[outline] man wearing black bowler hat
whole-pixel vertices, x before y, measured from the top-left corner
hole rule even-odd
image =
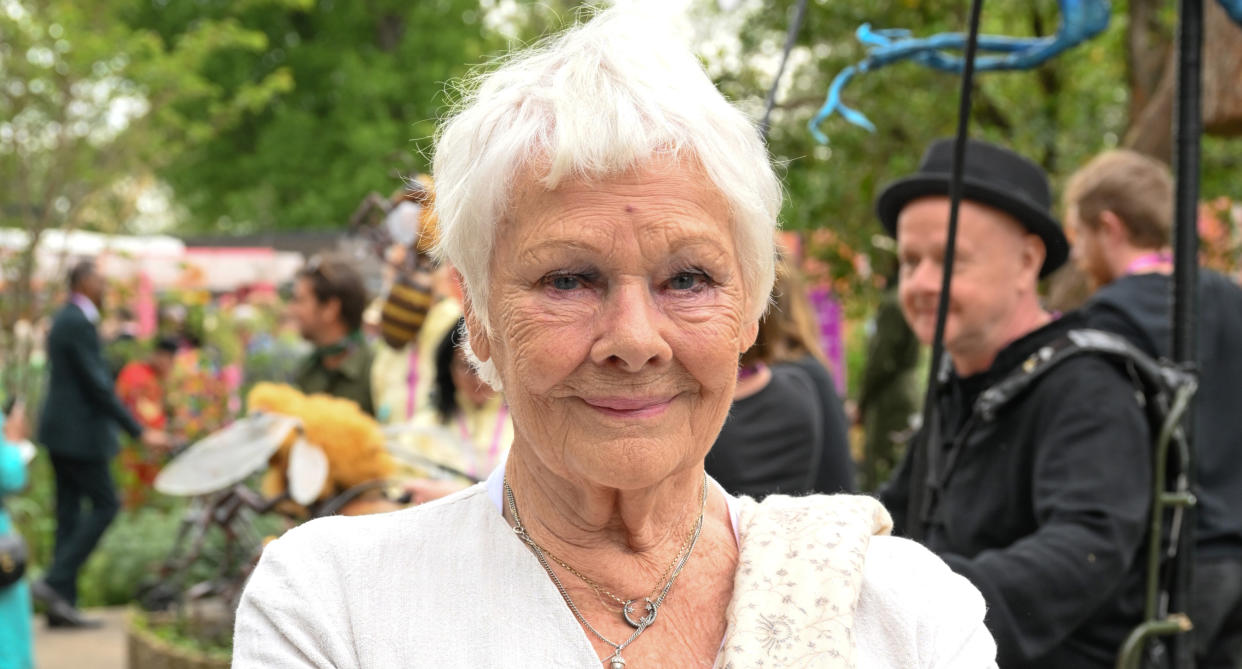
[[[1013,400],[991,413],[978,410],[980,396],[999,381],[1033,368],[1068,331],[1086,327],[1079,314],[1056,317],[1041,306],[1036,283],[1067,260],[1069,243],[1051,212],[1048,180],[1039,166],[1004,148],[973,140],[967,146],[956,252],[944,338],[947,365],[942,369],[934,423],[923,427],[881,497],[894,518],[896,531],[922,542],[981,590],[989,607],[986,621],[997,642],[1000,668],[1111,668],[1125,636],[1142,619],[1142,565],[1140,559],[1151,495],[1150,432],[1131,383],[1114,363],[1094,355],[1080,355],[1050,368]],[[900,267],[899,296],[904,315],[921,342],[930,344],[935,330],[950,206],[947,196],[953,143],[942,139],[928,149],[916,173],[888,185],[877,200],[877,213],[886,230],[896,237]]]

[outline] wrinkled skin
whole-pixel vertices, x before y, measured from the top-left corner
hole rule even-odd
[[[1042,240],[1026,231],[1016,220],[999,210],[971,201],[962,201],[959,213],[959,226],[944,345],[960,374],[967,375],[986,370],[1004,346],[1049,320],[1047,314],[1038,309],[1035,291],[1045,252]],[[921,343],[930,344],[934,336],[949,215],[949,199],[940,195],[915,199],[904,207],[898,219],[897,235],[900,270],[899,293],[902,311]]]
[[[467,299],[465,308],[474,354],[497,364],[513,419],[516,438],[505,469],[527,530],[546,548],[627,598],[649,593],[676,556],[698,515],[704,457],[716,438],[732,401],[739,355],[753,343],[757,330],[741,273],[725,200],[700,170],[658,160],[643,169],[591,183],[569,181],[551,193],[530,182],[519,188],[508,220],[502,221],[491,265],[492,276],[486,329]],[[700,539],[659,614],[661,620],[624,654],[634,666],[709,666],[720,647],[738,554],[724,497],[709,488]],[[634,630],[580,580],[554,566],[581,613],[609,638],[625,639]],[[586,634],[601,660],[612,654],[612,648]]]
[[[746,318],[747,301],[725,201],[699,169],[687,169],[665,160],[643,170],[594,183],[575,181],[549,192],[532,183],[520,190],[509,220],[502,222],[493,257],[488,336],[472,338],[472,348],[481,359],[492,359],[500,372],[514,419],[516,448],[527,447],[555,476],[596,486],[630,491],[655,485],[677,472],[700,465],[726,417],[736,380],[737,357],[753,342],[757,325]],[[484,333],[483,323],[469,322],[471,333]]]

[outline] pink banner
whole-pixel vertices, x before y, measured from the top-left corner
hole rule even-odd
[[[841,397],[846,397],[846,375],[843,340],[843,313],[841,305],[835,299],[828,287],[817,287],[810,290],[809,296],[820,325],[820,342],[828,362],[837,390]]]
[[[135,302],[135,311],[134,315],[137,320],[138,331],[137,336],[142,339],[153,336],[157,329],[157,308],[153,284],[148,274],[144,271],[139,273],[137,294]]]

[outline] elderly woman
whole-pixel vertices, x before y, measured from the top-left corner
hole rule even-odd
[[[727,415],[737,379],[738,357],[751,345],[773,281],[774,230],[782,196],[755,126],[719,95],[692,54],[656,30],[657,24],[611,9],[543,47],[520,55],[486,76],[438,136],[434,163],[444,258],[459,269],[465,287],[468,349],[484,380],[505,392],[516,436],[507,459],[486,482],[428,505],[390,514],[312,521],[268,546],[243,596],[237,619],[233,667],[880,667],[989,667],[995,664],[980,594],[930,553],[908,541],[887,537],[888,515],[871,498],[770,496],[763,503],[728,496],[704,474],[704,459]]]

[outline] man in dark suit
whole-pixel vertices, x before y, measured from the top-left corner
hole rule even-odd
[[[56,315],[46,343],[50,377],[38,431],[38,440],[48,450],[55,477],[57,526],[53,561],[44,578],[33,585],[33,595],[45,603],[50,627],[91,627],[97,623],[82,617],[76,607],[78,572],[119,510],[118,498],[108,464],[118,451],[117,425],[152,448],[167,448],[168,436],[160,430],[144,430],[118,399],[103,356],[97,326],[104,287],[103,278],[97,273],[93,261],[85,260],[74,266],[69,275],[70,300]],[[83,501],[89,501],[89,510],[83,507]]]

